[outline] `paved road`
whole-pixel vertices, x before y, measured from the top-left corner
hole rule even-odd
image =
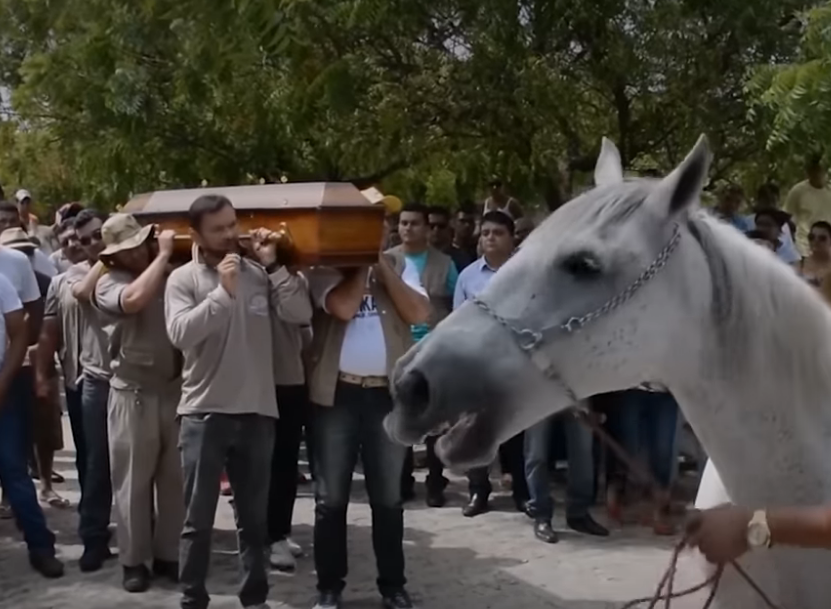
[[[620,608],[627,601],[650,594],[668,563],[672,540],[657,540],[644,529],[628,528],[603,541],[563,532],[560,544],[550,546],[534,540],[528,518],[511,510],[510,497],[496,496],[493,511],[474,519],[464,519],[459,512],[465,496],[465,482],[457,477],[450,486],[450,505],[442,509],[428,509],[418,500],[408,507],[405,517],[405,538],[409,588],[420,607],[436,609],[532,609],[543,608],[574,609]],[[58,537],[60,554],[67,564],[67,577],[51,582],[32,574],[26,562],[25,550],[11,521],[0,521],[0,607],[19,609],[150,609],[179,607],[175,588],[161,585],[142,595],[129,595],[120,587],[120,570],[114,561],[99,574],[80,574],[76,563],[82,549],[75,533],[77,522],[74,510],[60,511],[49,508],[46,515]],[[380,606],[374,587],[375,571],[371,542],[370,514],[360,475],[356,475],[349,517],[350,575],[344,598],[348,609]],[[212,609],[237,609],[236,591],[238,572],[232,512],[226,500],[222,500],[217,515],[211,578]],[[272,574],[270,600],[275,609],[304,609],[312,606],[315,582],[312,559],[302,558],[296,575]],[[309,550],[312,542],[313,503],[309,487],[302,487],[295,511],[295,539]],[[76,505],[79,498],[71,450],[58,455],[56,468],[68,478],[59,488]],[[674,602],[673,609],[697,609],[703,606],[702,598]],[[677,587],[698,583],[688,569],[683,569]]]

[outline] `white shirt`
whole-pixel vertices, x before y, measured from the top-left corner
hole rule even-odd
[[[5,318],[6,314],[22,309],[22,303],[13,285],[6,276],[0,274],[0,365],[2,365],[5,357],[7,342],[7,336]]]
[[[20,301],[24,304],[36,301],[41,298],[41,295],[32,265],[26,255],[12,248],[0,246],[0,275],[5,276],[15,290]]]
[[[369,293],[368,285],[357,313],[347,326],[340,354],[340,372],[358,376],[387,376],[387,354],[380,314],[374,297]],[[310,286],[313,298],[318,306],[325,310],[326,295],[341,282],[342,276],[336,269],[315,269],[315,276],[311,277]],[[401,279],[410,287],[426,297],[426,291],[422,286],[417,268],[407,260]]]
[[[39,249],[35,249],[32,260],[32,265],[35,271],[51,278],[57,275],[58,271],[56,266],[44,252]]]

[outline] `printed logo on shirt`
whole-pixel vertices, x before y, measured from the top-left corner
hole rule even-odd
[[[261,294],[254,294],[249,301],[249,309],[253,315],[266,316],[269,312],[268,298]]]
[[[364,295],[358,310],[355,316],[355,319],[361,319],[373,317],[377,317],[378,313],[376,301],[373,295],[368,293]]]

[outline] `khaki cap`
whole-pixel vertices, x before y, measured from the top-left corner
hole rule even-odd
[[[106,248],[100,254],[100,256],[110,256],[116,253],[136,248],[145,243],[154,231],[154,225],[150,225],[142,227],[132,214],[118,213],[109,217],[101,227],[101,238]]]

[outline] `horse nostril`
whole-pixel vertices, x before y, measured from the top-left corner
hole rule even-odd
[[[413,369],[399,379],[396,388],[396,396],[399,402],[407,408],[418,412],[422,412],[427,409],[430,399],[430,389],[428,381],[425,375],[417,369]]]

